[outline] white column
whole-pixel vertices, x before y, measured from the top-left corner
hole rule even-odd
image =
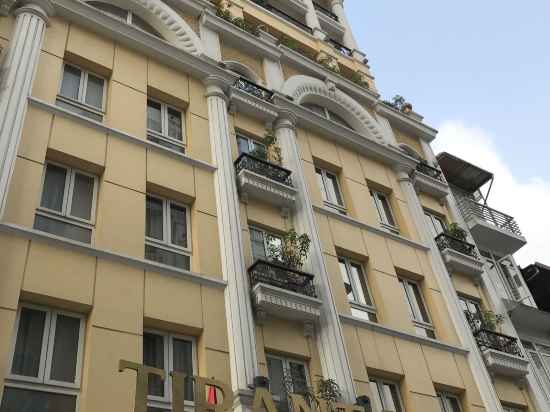
[[[309,27],[313,29],[314,36],[319,39],[324,40],[326,36],[325,32],[321,28],[320,22],[312,0],[303,0],[307,7],[306,19],[306,23]]]
[[[205,26],[204,22],[204,18],[205,14],[203,14],[200,20],[199,31],[205,54],[209,57],[218,62],[222,60],[221,48],[220,43],[219,34],[213,30]]]
[[[274,91],[281,91],[284,84],[284,78],[280,62],[269,58],[264,58],[264,70],[267,88],[268,88]]]
[[[343,40],[343,44],[347,47],[352,50],[355,58],[361,61],[364,59],[365,55],[358,50],[358,46],[354,36],[350,25],[348,21],[345,13],[343,4],[344,0],[332,0],[331,5],[332,12],[337,16],[340,23],[344,26],[345,30]]]
[[[296,140],[295,117],[290,111],[281,111],[280,116],[276,123],[275,130],[278,142],[282,150],[283,163],[285,167],[292,171],[292,179],[297,191],[296,210],[294,216],[294,222],[297,232],[308,234],[311,240],[310,252],[307,264],[308,270],[315,276],[314,281],[319,297],[323,302],[320,322],[315,332],[323,371],[324,378],[332,378],[338,383],[342,391],[345,402],[355,403],[356,399],[355,388],[347,354],[343,334],[324,259],[316,220]]]
[[[216,200],[223,275],[228,284],[225,290],[225,301],[228,330],[232,384],[234,392],[245,392],[253,382],[253,378],[258,375],[254,321],[250,298],[250,291],[243,251],[242,233],[240,219],[240,207],[235,179],[233,161],[231,153],[231,136],[229,126],[227,98],[225,92],[229,85],[224,79],[214,76],[210,76],[205,80],[209,119],[209,129],[212,148],[213,161],[217,167],[215,174],[215,180]]]
[[[442,295],[447,305],[454,326],[463,347],[470,350],[468,357],[470,367],[486,407],[488,411],[501,411],[502,407],[483,360],[460,305],[458,297],[449,273],[430,230],[427,225],[423,209],[409,176],[408,171],[402,170],[398,166],[396,170],[399,181],[422,241],[431,248],[429,252],[432,267],[438,281]]]
[[[53,8],[49,0],[23,0],[13,13],[16,17],[14,29],[3,64],[2,71],[3,75],[0,87],[0,216],[3,215],[4,208],[18,148],[27,107],[27,99],[31,92],[48,17],[53,14]]]

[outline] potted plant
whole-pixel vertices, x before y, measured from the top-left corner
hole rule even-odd
[[[299,270],[302,268],[308,255],[311,241],[307,234],[298,235],[294,229],[290,229],[283,237],[280,245],[270,245],[268,250],[270,257],[291,268]]]
[[[464,242],[466,242],[467,238],[467,232],[461,227],[456,223],[451,223],[453,224],[450,224],[446,231],[447,234]]]
[[[480,314],[481,316],[482,328],[495,332],[498,326],[504,322],[504,316],[500,314],[496,314],[490,310],[482,310]]]
[[[267,156],[267,160],[268,160],[279,165],[282,163],[282,158],[281,149],[278,145],[277,139],[275,134],[271,129],[265,134],[263,142],[266,146]]]
[[[340,402],[342,396],[340,388],[334,379],[321,379],[317,381],[317,391],[310,389],[306,396],[311,406],[315,405],[317,410],[322,411],[324,410],[334,412],[336,403]],[[326,409],[320,407],[322,403],[326,405]]]

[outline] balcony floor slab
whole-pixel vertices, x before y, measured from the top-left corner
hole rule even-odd
[[[254,199],[269,203],[278,207],[290,209],[294,207],[296,199],[296,189],[273,180],[251,171],[244,169],[237,174],[237,181],[240,194],[243,200]]]

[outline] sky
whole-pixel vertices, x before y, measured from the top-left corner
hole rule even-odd
[[[407,1],[371,0],[345,0],[346,12],[360,49],[366,53],[379,91],[386,100],[399,93],[413,104],[414,110],[425,117],[425,122],[440,131],[433,145],[436,152],[447,151],[496,174],[488,205],[515,217],[528,243],[514,256],[522,266],[537,261],[550,265],[550,243],[547,238],[550,232],[550,128],[547,121],[550,116],[550,0],[528,0],[521,2],[506,0],[464,0],[457,2],[434,0]]]

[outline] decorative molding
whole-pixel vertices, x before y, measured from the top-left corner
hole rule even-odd
[[[445,248],[441,253],[443,259],[450,272],[455,272],[466,275],[472,278],[476,284],[479,284],[481,280],[481,275],[484,271],[482,262],[478,259],[456,251],[450,248]]]
[[[279,207],[287,209],[294,208],[296,199],[296,189],[285,185],[246,169],[242,169],[237,176],[237,183],[239,188],[239,192],[247,198],[252,198],[275,205]]]
[[[229,98],[232,104],[241,112],[257,118],[269,123],[273,122],[277,118],[278,114],[277,107],[274,105],[251,94],[237,88],[232,87],[229,92]]]
[[[414,171],[414,185],[416,189],[423,193],[425,193],[434,197],[439,201],[442,201],[450,192],[449,186],[446,183],[417,171]]]
[[[350,316],[351,315],[340,314],[341,322],[362,328],[371,330],[382,334],[399,338],[405,340],[440,349],[445,351],[462,355],[467,355],[471,352],[464,348],[445,343],[437,340],[424,337],[397,330],[380,324]]]
[[[218,279],[189,271],[175,268],[169,266],[139,258],[133,257],[94,247],[86,244],[18,225],[9,223],[0,223],[0,232],[13,235],[27,239],[43,242],[58,247],[67,249],[99,258],[125,264],[146,271],[154,271],[166,275],[206,286],[220,289],[224,289],[228,283]]]
[[[390,107],[386,104],[380,101],[379,100],[375,106],[376,112],[384,116],[397,125],[397,127],[411,133],[428,142],[430,142],[434,140],[437,134],[437,130],[432,128],[425,124],[413,118]]]
[[[47,102],[33,97],[28,97],[29,105],[39,108],[55,115],[67,118],[110,135],[130,142],[162,153],[192,166],[211,172],[216,170],[215,166],[206,162],[192,158],[186,155],[169,149],[161,145],[152,142],[126,133],[117,129],[107,126],[102,123]]]
[[[320,207],[315,205],[313,207],[316,212],[343,222],[347,223],[356,227],[376,234],[396,241],[419,250],[427,251],[431,248],[423,244],[404,237],[379,227],[373,226],[355,219],[346,215],[341,214],[324,207]]]
[[[305,322],[317,322],[321,315],[320,309],[322,305],[321,300],[289,291],[270,285],[263,283],[258,283],[252,290],[252,299],[256,309],[274,317]]]
[[[504,376],[516,378],[524,378],[529,372],[529,362],[523,358],[503,352],[492,349],[483,350],[482,353],[485,363],[491,375],[496,376]]]

